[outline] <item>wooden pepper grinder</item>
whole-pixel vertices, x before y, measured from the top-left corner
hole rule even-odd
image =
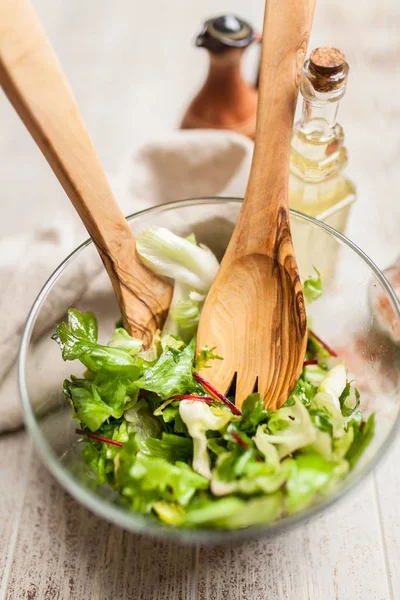
[[[232,130],[254,139],[255,132],[257,101],[257,90],[244,80],[241,71],[241,59],[246,48],[252,43],[260,40],[260,36],[256,34],[249,24],[233,15],[223,15],[205,22],[202,30],[196,40],[196,46],[206,48],[209,52],[210,61],[208,74],[205,83],[188,107],[181,124],[181,129],[207,128]]]

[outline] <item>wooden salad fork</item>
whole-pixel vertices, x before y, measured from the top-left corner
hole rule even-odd
[[[162,328],[170,306],[173,288],[168,281],[155,275],[142,264],[137,256],[135,238],[116,201],[100,164],[78,108],[57,59],[34,11],[27,0],[0,0],[0,83],[13,106],[28,129],[50,165],[80,216],[95,244],[108,273],[120,306],[124,324],[130,334],[143,340],[145,348],[150,345],[155,331]]]
[[[301,68],[304,62],[314,9],[315,0],[267,0],[264,23],[260,86],[254,154],[246,194],[239,217],[219,270],[207,297],[202,313],[198,333],[198,349],[206,344],[215,347],[224,360],[214,362],[203,374],[222,393],[227,393],[236,375],[236,404],[240,407],[244,399],[255,390],[263,396],[266,407],[277,408],[286,401],[301,372],[307,343],[307,323],[302,287],[294,254],[289,219],[288,195],[289,158],[293,122]]]

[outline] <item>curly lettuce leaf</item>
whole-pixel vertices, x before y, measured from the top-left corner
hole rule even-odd
[[[207,489],[208,481],[192,469],[188,464],[179,461],[173,464],[162,458],[150,456],[140,452],[133,456],[123,456],[120,469],[120,476],[123,482],[123,493],[137,503],[138,497],[143,496],[147,507],[160,500],[165,500],[171,502],[176,502],[182,506],[186,506],[190,501],[197,490]]]
[[[215,351],[216,347],[203,346],[200,350],[196,357],[195,362],[195,371],[200,370],[206,368],[210,368],[209,362],[213,360],[223,360],[223,357],[219,356]]]
[[[281,459],[301,448],[312,444],[316,438],[316,432],[307,409],[300,400],[296,399],[294,405],[283,407],[272,413],[267,425],[262,425],[259,435],[263,434],[268,442],[277,446],[278,453]]]
[[[64,392],[66,396],[72,403],[76,417],[87,427],[93,432],[97,431],[105,421],[111,417],[118,418],[122,416],[123,409],[119,406],[113,407],[105,403],[100,396],[95,385],[83,386],[77,385],[70,381],[65,380],[64,385]]]
[[[139,388],[153,392],[159,396],[162,400],[166,400],[174,395],[186,393],[197,388],[196,383],[193,378],[193,367],[195,351],[195,341],[194,339],[182,350],[178,350],[169,348],[163,352],[155,364],[144,372],[143,376],[137,380],[135,385]]]

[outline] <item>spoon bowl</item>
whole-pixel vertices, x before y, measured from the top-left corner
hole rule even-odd
[[[221,391],[226,393],[235,379],[236,405],[240,407],[247,396],[254,391],[264,395],[266,389],[271,400],[268,403],[269,408],[276,408],[286,401],[289,388],[293,388],[298,377],[297,365],[303,360],[305,349],[303,340],[307,329],[302,294],[297,299],[293,293],[292,265],[286,266],[266,254],[251,254],[232,261],[229,270],[221,270],[217,283],[210,292],[210,302],[213,308],[212,319],[202,317],[198,335],[200,340],[208,339],[208,345],[216,348],[224,360],[215,362],[212,375]],[[281,336],[282,329],[295,331],[299,326],[298,337],[300,343],[291,347],[287,336]],[[282,290],[289,304],[289,310],[282,310]],[[228,364],[225,357],[229,357]]]

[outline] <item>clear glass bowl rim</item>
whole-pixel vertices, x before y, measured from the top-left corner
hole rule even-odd
[[[18,362],[18,371],[19,389],[23,412],[24,423],[32,438],[35,446],[45,465],[68,493],[84,506],[97,515],[131,532],[156,538],[190,544],[220,544],[252,540],[274,535],[315,516],[352,491],[374,469],[393,441],[399,428],[400,414],[396,416],[396,421],[380,449],[367,465],[354,476],[350,485],[342,489],[331,498],[302,512],[265,525],[259,525],[237,530],[185,529],[168,527],[137,514],[111,504],[98,497],[95,493],[83,488],[63,466],[59,459],[50,447],[37,424],[31,405],[25,375],[25,367],[32,331],[43,301],[49,291],[62,273],[93,240],[88,239],[76,248],[54,271],[48,279],[37,296],[28,315],[22,336]],[[292,209],[290,213],[298,219],[309,222],[325,231],[357,254],[369,268],[379,281],[390,299],[394,310],[400,320],[400,303],[394,291],[385,276],[370,258],[355,244],[345,236],[325,223]],[[126,217],[128,221],[146,214],[167,211],[184,207],[230,202],[241,204],[242,198],[220,197],[202,197],[169,202],[134,213]]]

